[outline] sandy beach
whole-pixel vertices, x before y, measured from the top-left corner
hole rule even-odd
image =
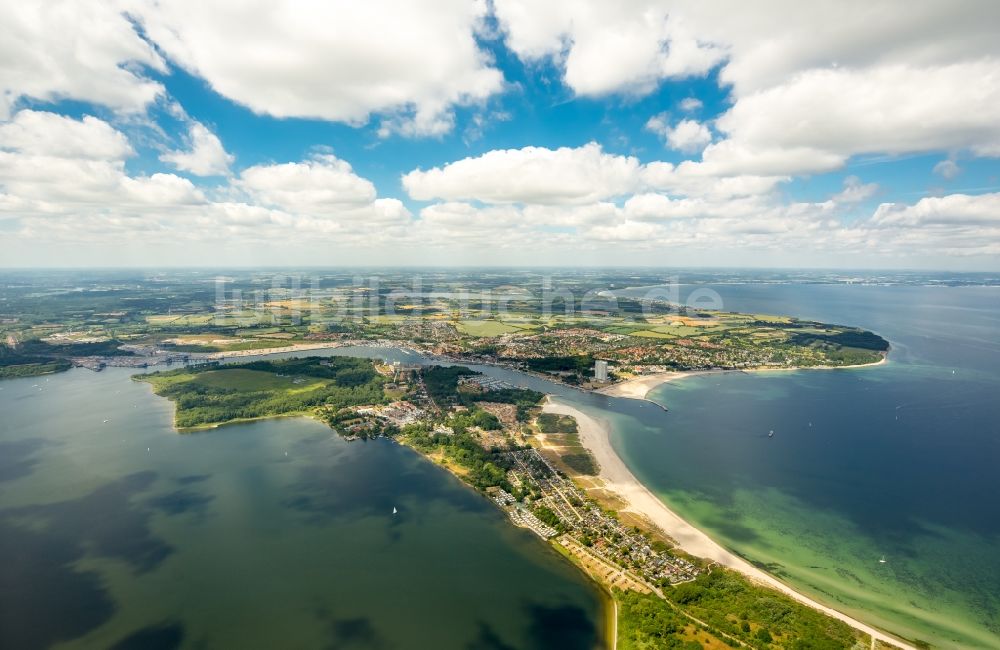
[[[879,361],[874,363],[838,366],[821,365],[817,366],[785,368],[776,368],[724,369],[664,372],[638,376],[615,384],[598,389],[594,392],[615,397],[623,397],[633,399],[647,399],[647,394],[659,385],[686,377],[712,374],[741,373],[786,372],[805,370],[825,370],[867,368],[886,364],[888,360],[887,354]]]
[[[604,482],[607,489],[617,494],[628,503],[626,510],[644,515],[677,543],[678,547],[693,555],[714,561],[721,565],[740,572],[756,582],[776,589],[803,603],[842,621],[872,636],[908,650],[915,650],[912,646],[812,599],[796,591],[773,576],[757,568],[724,548],[672,511],[634,476],[612,447],[610,426],[564,403],[548,398],[543,408],[544,412],[574,416],[578,421],[581,443],[591,451],[600,466],[599,476]],[[649,387],[636,383],[632,395],[622,395],[628,397],[638,396],[645,386],[646,392],[653,387],[651,374]],[[659,383],[687,373],[665,373],[659,376]],[[673,375],[664,380],[666,374]]]
[[[610,396],[637,399],[646,399],[646,395],[654,388],[662,384],[682,378],[699,374],[706,374],[719,371],[677,371],[673,372],[656,373],[640,376],[598,389],[594,392]]]

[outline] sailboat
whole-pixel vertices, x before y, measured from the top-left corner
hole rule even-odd
[[[773,437],[774,435],[774,431],[772,430],[770,430],[768,434],[768,437]]]
[[[397,511],[396,507],[393,507],[393,513],[394,515],[397,514],[398,511]]]
[[[884,555],[880,558],[879,563],[883,564],[887,561]]]

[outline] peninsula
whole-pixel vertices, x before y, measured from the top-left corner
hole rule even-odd
[[[610,595],[614,620],[609,646],[621,648],[686,647],[695,641],[734,646],[780,648],[807,647],[893,647],[891,637],[811,600],[731,554],[678,517],[638,483],[611,448],[607,429],[592,417],[532,390],[520,389],[461,366],[406,366],[344,356],[265,360],[234,364],[209,364],[135,376],[175,403],[175,426],[190,431],[263,417],[306,415],[320,419],[350,441],[384,435],[415,449],[494,501],[515,524],[531,530],[576,564]],[[787,613],[776,622],[770,612],[777,605]]]

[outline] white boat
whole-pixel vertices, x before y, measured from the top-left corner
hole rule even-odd
[[[393,507],[393,513],[394,515],[397,514],[397,510],[396,507]]]
[[[884,555],[880,558],[879,563],[883,564],[887,561]]]

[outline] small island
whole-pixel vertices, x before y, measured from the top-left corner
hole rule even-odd
[[[135,376],[175,404],[175,426],[186,433],[259,418],[303,415],[321,420],[349,441],[386,437],[413,448],[493,501],[515,525],[531,530],[591,577],[609,597],[609,646],[624,649],[731,647],[776,648],[830,648],[873,647],[868,635],[772,589],[756,584],[739,573],[684,553],[652,522],[633,512],[624,512],[613,495],[600,487],[596,458],[580,442],[578,423],[574,416],[542,411],[545,394],[505,384],[463,366],[411,366],[343,356],[331,356],[194,366]]]

